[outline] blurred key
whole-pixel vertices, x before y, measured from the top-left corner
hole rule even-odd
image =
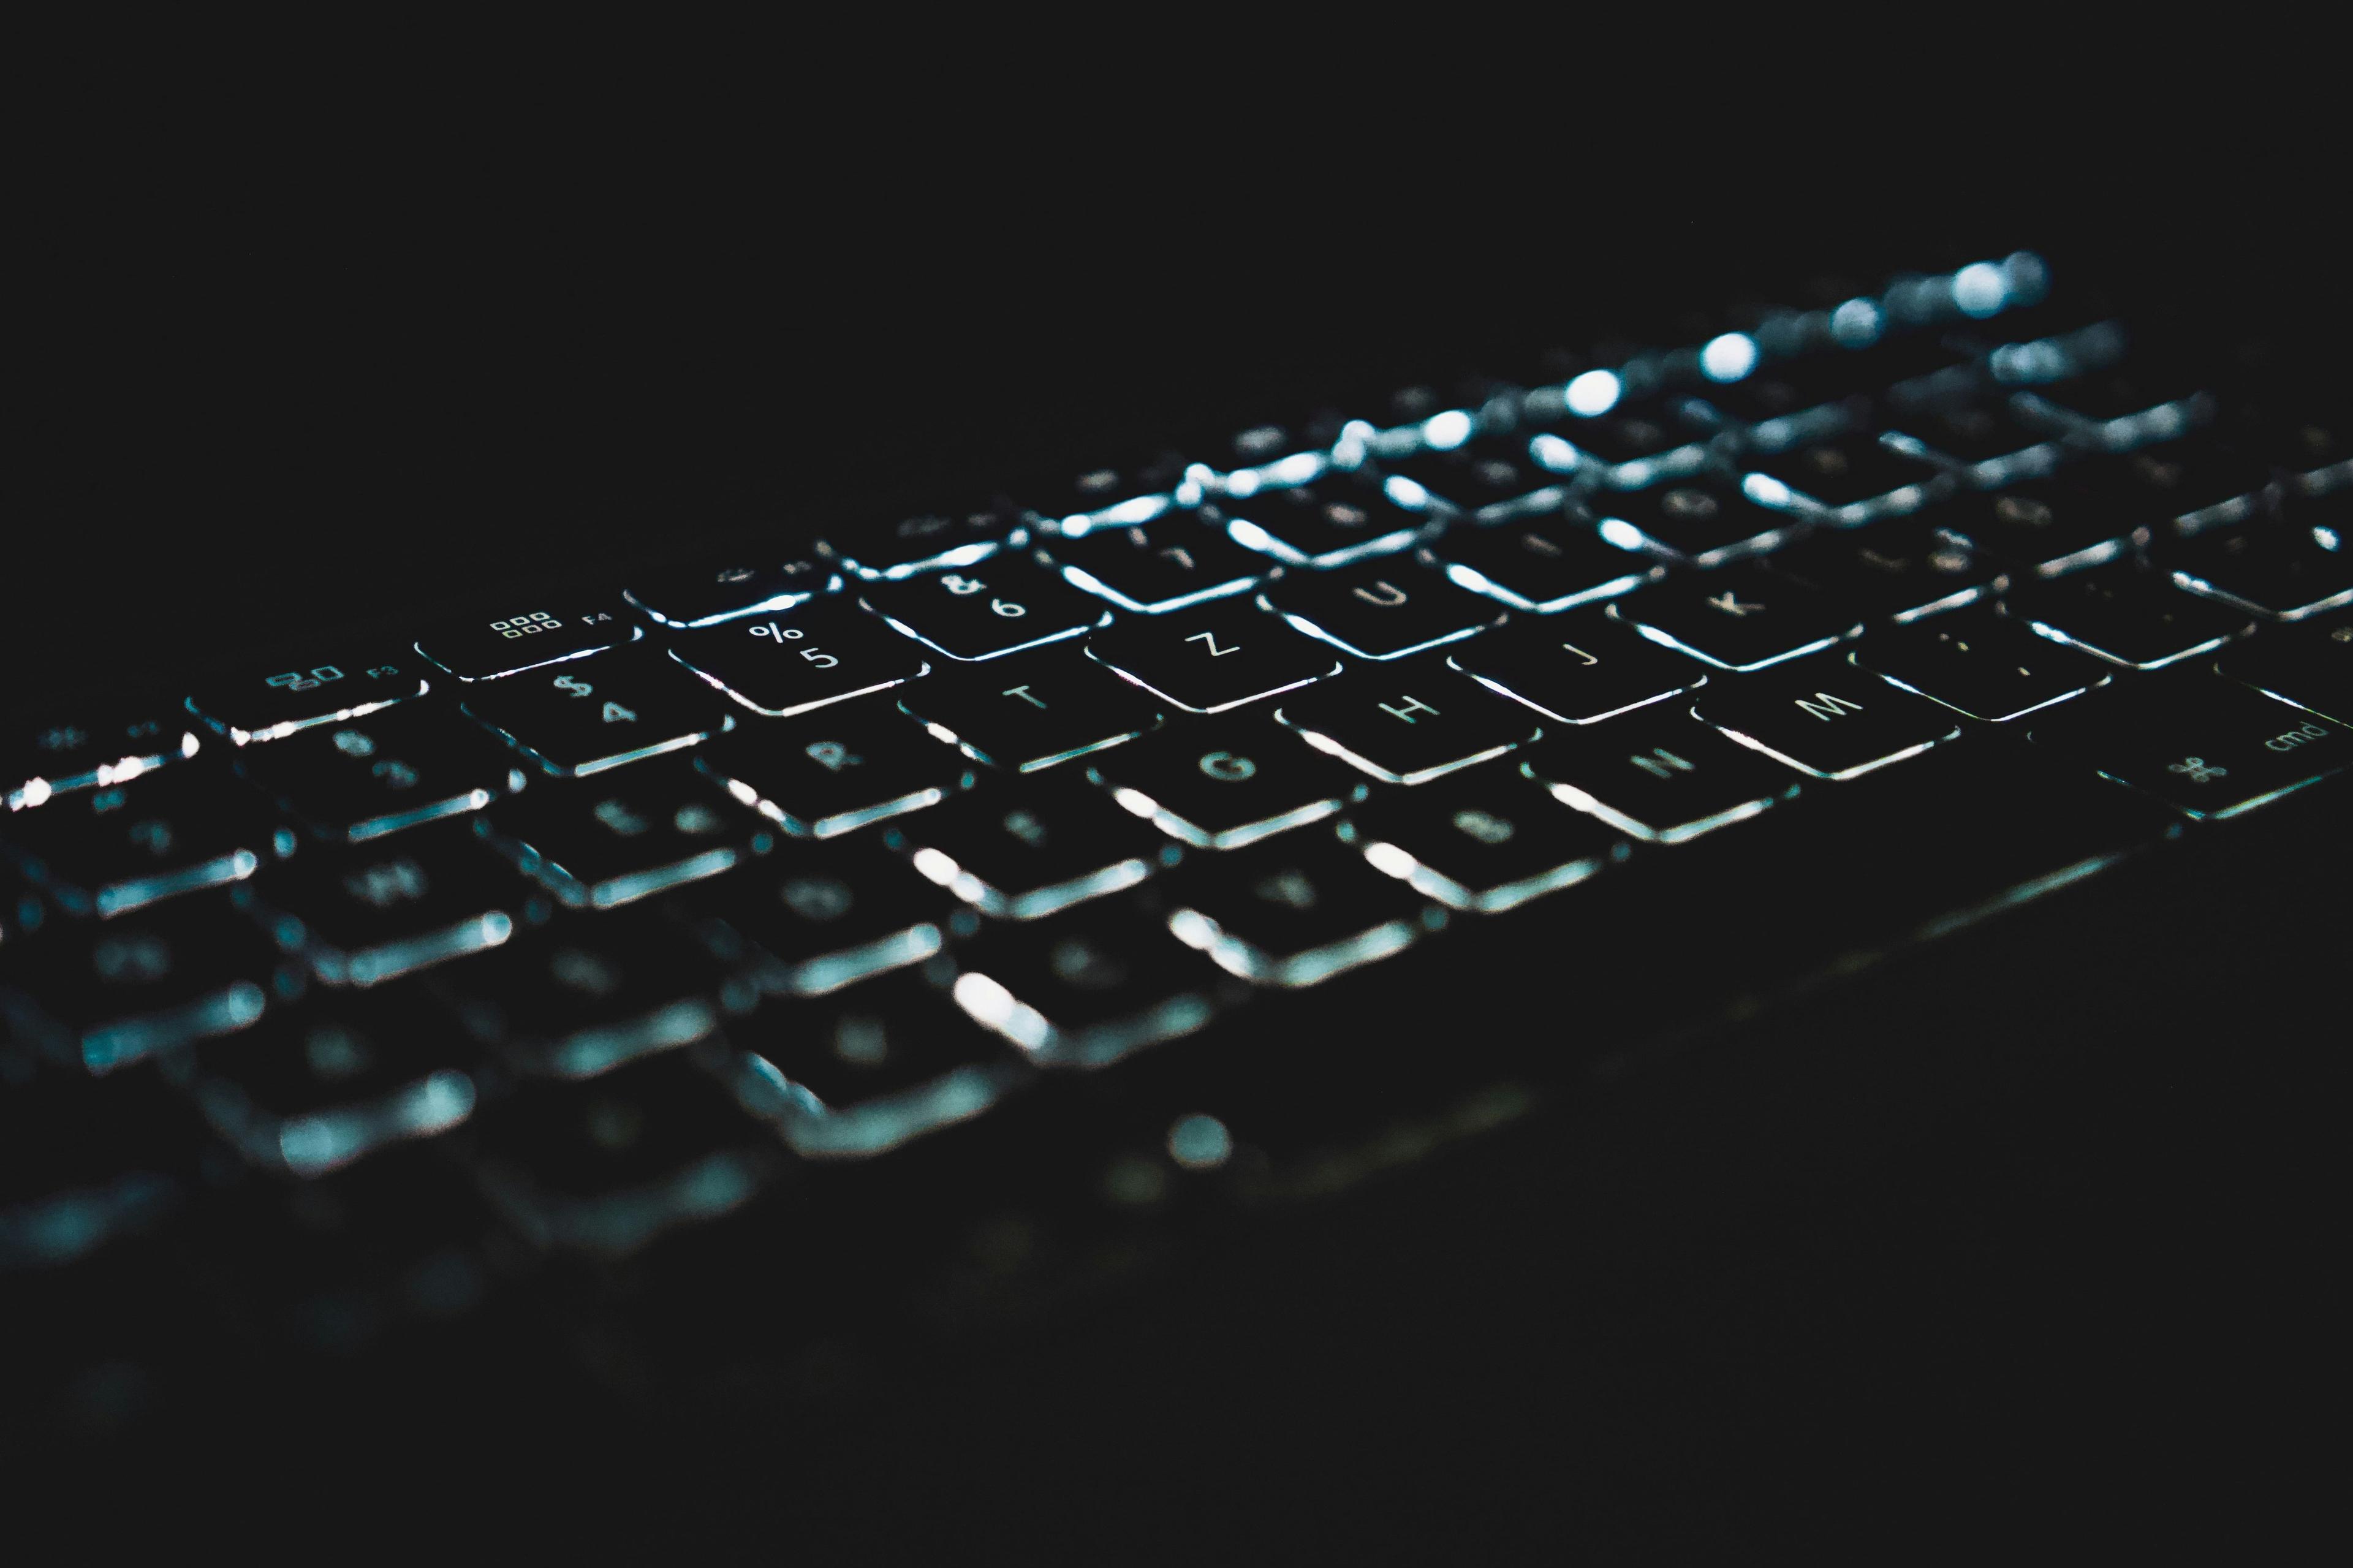
[[[956,951],[955,999],[974,1019],[1007,1038],[1042,1066],[1087,1068],[1105,1066],[1145,1047],[1193,1032],[1210,1019],[1223,979],[1170,933],[1164,910],[1130,897],[1047,918],[1034,926],[989,928]]]
[[[2089,446],[2115,451],[2179,436],[2211,416],[2214,405],[2200,366],[2144,352],[2131,354],[2123,363],[2012,395],[2011,405],[2025,418]]]
[[[1066,471],[1016,482],[1008,487],[1022,516],[1075,533],[1092,528],[1119,527],[1148,522],[1177,508],[1197,505],[1201,499],[1199,481],[1181,453],[1164,451],[1105,462],[1074,473]]]
[[[291,833],[279,827],[266,802],[232,778],[190,767],[60,797],[40,809],[0,817],[0,847],[64,911],[110,918],[169,897],[241,880],[295,847]]]
[[[1734,742],[1683,713],[1655,711],[1584,729],[1562,731],[1522,751],[1521,771],[1550,790],[1558,800],[1637,838],[1676,845],[1750,817],[1799,793],[1799,782],[1791,771]]]
[[[1274,696],[1339,671],[1341,662],[1327,648],[1291,629],[1278,617],[1244,604],[1222,600],[1176,614],[1152,617],[1128,616],[1087,639],[1087,654],[1167,703],[1192,713],[1215,713]]]
[[[1245,590],[1270,568],[1265,555],[1247,550],[1190,511],[1175,514],[1155,525],[1097,529],[1080,535],[1048,537],[1039,550],[1071,584],[1124,610],[1141,614],[1162,614]]]
[[[962,505],[882,518],[853,519],[828,531],[816,546],[820,563],[838,563],[855,578],[868,582],[895,580],[925,572],[970,566],[996,555],[1007,543],[1026,538],[1027,523],[1020,510],[1002,498],[976,498]]]
[[[954,905],[949,898],[876,846],[855,842],[827,846],[789,845],[776,860],[699,890],[688,903],[702,940],[725,963],[743,965],[763,989],[777,994],[818,995],[890,970],[921,963],[941,949]]]
[[[433,977],[434,988],[449,1005],[471,1038],[530,1074],[577,1079],[595,1076],[651,1053],[683,1047],[710,1036],[719,1026],[718,995],[725,972],[710,952],[665,914],[641,907],[594,914],[562,914],[500,949],[452,965]]]
[[[1868,437],[1849,437],[1752,461],[1741,483],[1745,494],[1762,503],[1835,526],[1847,527],[1916,510],[1952,488],[1952,479],[1943,468]]]
[[[1953,468],[1968,486],[1989,489],[2023,477],[2049,471],[2063,459],[2061,447],[2043,431],[2023,425],[2004,406],[1998,405],[1901,414],[1896,419],[1897,434],[1889,439],[1901,450],[1909,450],[1905,442],[1916,443],[1916,454]]]
[[[1406,563],[1373,562],[1335,571],[1287,573],[1260,593],[1260,605],[1277,612],[1294,628],[1363,658],[1387,661],[1469,637],[1504,621],[1506,612],[1492,600],[1459,587],[1443,577]]]
[[[1426,451],[1410,458],[1383,460],[1384,473],[1411,481],[1449,511],[1492,521],[1514,512],[1556,504],[1565,493],[1566,478],[1538,466],[1529,458],[1525,437],[1479,437],[1450,449]]]
[[[675,629],[701,627],[747,616],[786,610],[839,587],[840,579],[827,564],[810,556],[764,565],[731,563],[650,570],[635,574],[622,596],[656,622]]]
[[[1106,753],[1090,768],[1090,777],[1111,790],[1122,806],[1181,841],[1202,848],[1232,849],[1330,816],[1366,788],[1350,770],[1317,754],[1271,722],[1230,721],[1219,725],[1193,724],[1169,730]]]
[[[2005,580],[1991,563],[1980,561],[1967,542],[1923,518],[1894,519],[1856,533],[1826,531],[1776,552],[1767,561],[1767,569],[1861,610],[1868,620],[1905,622],[1975,603]]]
[[[909,720],[888,696],[873,696],[789,720],[751,720],[707,747],[696,764],[736,798],[797,837],[828,838],[906,812],[931,806],[971,785],[976,773],[966,759]]]
[[[554,775],[583,776],[695,744],[733,722],[717,694],[671,660],[654,652],[624,649],[570,664],[561,673],[532,672],[470,691],[461,706],[467,715],[490,727]]]
[[[1862,630],[1856,609],[1800,583],[1751,565],[1666,583],[1609,607],[1609,615],[1638,627],[1654,641],[1722,669],[1752,670],[1825,648]]]
[[[272,741],[325,723],[346,721],[425,693],[424,662],[407,647],[388,642],[358,647],[312,648],[306,657],[202,681],[186,701],[187,709],[237,745]]]
[[[1235,542],[1291,565],[1327,568],[1407,549],[1432,529],[1431,519],[1423,512],[1405,508],[1367,479],[1336,477],[1308,486],[1266,490],[1246,497],[1222,497],[1203,510],[1221,524]]]
[[[1787,511],[1759,506],[1730,481],[1695,481],[1641,491],[1598,496],[1590,502],[1602,538],[1625,549],[1641,549],[1689,564],[1711,568],[1735,559],[1776,549],[1804,526]]]
[[[1666,575],[1664,566],[1605,538],[1584,514],[1550,513],[1514,519],[1489,526],[1457,527],[1419,554],[1423,564],[1436,567],[1456,584],[1523,612],[1547,615],[1620,595]]]
[[[2274,479],[2268,466],[2252,456],[2206,437],[2193,437],[2125,455],[2091,460],[2063,473],[2058,481],[2097,504],[2126,513],[2134,521],[2173,534],[2187,535],[2245,520],[2271,508]]]
[[[1294,837],[1231,855],[1203,858],[1170,890],[1169,928],[1180,941],[1207,953],[1220,967],[1255,984],[1282,987],[1307,986],[1399,951],[1443,923],[1444,912],[1330,838],[1321,835]]]
[[[970,670],[947,669],[904,689],[898,708],[975,759],[1009,772],[1030,773],[1128,741],[1157,725],[1162,717],[1153,698],[1077,649],[1060,647]]]
[[[2344,724],[2353,724],[2353,616],[2340,616],[2323,621],[2267,629],[2252,640],[2233,643],[2223,650],[2217,666],[2223,675]]]
[[[528,780],[512,751],[454,711],[431,706],[406,704],[237,753],[237,771],[322,838],[358,843],[433,820],[479,810],[501,794],[522,790]]]
[[[2324,397],[2299,397],[2290,394],[2273,400],[2232,399],[2225,403],[2218,428],[2224,437],[2242,444],[2280,475],[2290,495],[2318,495],[2353,485],[2353,403]]]
[[[769,851],[775,836],[688,760],[662,758],[574,789],[541,789],[507,803],[480,826],[485,837],[568,907],[604,909],[722,872]]]
[[[9,810],[37,808],[58,795],[131,781],[156,768],[196,755],[202,742],[185,715],[160,701],[151,706],[135,705],[10,721],[0,734],[0,788]]]
[[[2234,816],[2353,763],[2353,731],[2238,684],[2200,673],[2186,673],[2176,679],[2138,682],[2052,713],[2034,725],[2031,738],[2117,781],[2155,795],[2191,817]]]
[[[984,660],[1081,636],[1111,618],[1099,601],[1024,558],[1007,556],[983,566],[919,575],[861,588],[860,599],[898,630],[950,658],[967,661]]]
[[[1693,713],[1740,742],[1819,779],[1848,781],[1959,737],[1960,727],[1950,711],[1876,679],[1834,654],[1824,654],[1738,680],[1716,683],[1697,695]]]
[[[609,607],[575,605],[553,610],[542,608],[450,620],[430,629],[417,640],[416,652],[461,681],[487,680],[639,639],[644,629]]]
[[[2131,563],[2120,563],[2053,582],[2026,584],[2004,595],[2004,609],[2046,637],[2133,669],[2154,669],[2215,650],[2251,629],[2245,610],[2181,591],[2162,576]]]
[[[1967,494],[1931,508],[1916,520],[1966,542],[1991,562],[2023,574],[2056,576],[2111,561],[2148,542],[2151,532],[2147,517],[2137,518],[2072,484],[2036,479],[1997,494]]]
[[[1626,852],[1620,837],[1587,814],[1568,809],[1515,770],[1488,769],[1423,790],[1380,792],[1347,810],[1339,831],[1377,868],[1452,909],[1497,913],[1584,879]]]
[[[1491,689],[1524,704],[1544,716],[1570,724],[1590,723],[1650,704],[1706,683],[1708,667],[1646,638],[1631,626],[1595,610],[1547,621],[1522,621],[1450,652],[1447,663]]]
[[[1503,700],[1433,659],[1356,671],[1283,700],[1273,717],[1297,731],[1310,745],[1388,784],[1417,785],[1502,756],[1543,732],[1535,714],[1518,704]]]
[[[1566,474],[1585,468],[1599,468],[1610,488],[1632,490],[1701,469],[1707,463],[1707,445],[1681,426],[1671,408],[1642,404],[1628,405],[1613,403],[1606,412],[1569,419],[1530,437],[1529,453],[1540,466]],[[1572,383],[1567,405],[1572,415],[1581,414],[1577,383]]]
[[[21,1313],[32,1304],[23,1270],[56,1268],[156,1226],[184,1204],[201,1153],[201,1126],[179,1096],[159,1079],[128,1073],[102,1084],[76,1072],[37,1071],[16,1076],[0,1087],[0,1278],[10,1279],[13,1306]],[[95,1316],[87,1299],[76,1302],[78,1317]],[[11,1321],[26,1329],[37,1320],[18,1314]],[[42,1355],[55,1355],[57,1347],[44,1343]]]
[[[349,849],[318,847],[259,879],[246,901],[284,931],[287,941],[303,943],[311,973],[328,984],[367,986],[508,940],[531,889],[465,825],[451,822],[388,841]]]
[[[885,843],[911,858],[917,872],[988,915],[1028,921],[1134,885],[1179,858],[1182,852],[1082,777],[1057,775],[1012,787],[994,782],[948,805],[886,830]]]
[[[2293,506],[2282,520],[2263,519],[2211,532],[2158,553],[2175,585],[2275,620],[2296,621],[2353,604],[2353,506],[2337,506],[2324,522],[2318,516],[2320,503],[2309,502]]]
[[[1851,656],[1855,664],[1968,717],[1991,723],[2013,719],[2107,684],[2112,672],[2097,659],[2036,635],[2024,626],[1985,610],[1970,610],[1925,622],[1873,632]]]

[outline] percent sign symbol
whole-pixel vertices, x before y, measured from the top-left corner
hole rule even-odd
[[[805,636],[800,628],[782,628],[776,623],[772,621],[762,625],[754,625],[750,629],[752,635],[777,640],[799,640]]]

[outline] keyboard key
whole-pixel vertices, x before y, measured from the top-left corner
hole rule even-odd
[[[1627,550],[1645,550],[1689,564],[1711,568],[1739,557],[1774,550],[1804,525],[1788,512],[1757,505],[1728,481],[1696,481],[1641,491],[1596,497],[1590,503],[1602,538]]]
[[[1089,769],[1092,779],[1112,790],[1120,805],[1183,842],[1201,848],[1232,849],[1333,815],[1366,788],[1346,769],[1318,755],[1274,725],[1235,721],[1219,725],[1187,725],[1160,732],[1109,752]]]
[[[1448,511],[1492,522],[1514,513],[1556,505],[1566,493],[1566,478],[1535,464],[1527,455],[1525,437],[1479,437],[1454,448],[1382,461],[1385,474],[1410,481]]]
[[[2252,640],[2231,644],[2223,652],[2217,665],[2221,674],[2344,724],[2353,724],[2353,617],[2340,616],[2325,623],[2302,623],[2293,626],[2268,629]]]
[[[1000,498],[961,507],[881,519],[858,521],[830,531],[815,546],[821,563],[837,563],[855,577],[867,582],[895,580],[928,572],[972,566],[1028,538],[1027,521],[1020,510]]]
[[[1235,542],[1293,566],[1328,568],[1407,549],[1433,528],[1430,515],[1406,508],[1365,479],[1330,479],[1315,485],[1262,490],[1246,498],[1225,497],[1204,508],[1205,515],[1222,524]]]
[[[830,998],[772,1005],[731,1028],[731,1038],[746,1049],[732,1082],[744,1107],[771,1122],[794,1152],[813,1160],[875,1155],[980,1113],[1019,1086],[1028,1070],[1014,1052],[960,1012],[944,991],[913,974],[887,977]]]
[[[177,1092],[156,1078],[129,1075],[100,1084],[81,1072],[15,1072],[0,1098],[0,1275],[10,1279],[13,1325],[20,1331],[33,1327],[30,1270],[70,1263],[115,1240],[149,1229],[181,1208],[204,1148],[201,1125]],[[87,1298],[75,1301],[77,1318],[94,1316]],[[42,1355],[55,1354],[56,1346],[43,1342]]]
[[[1223,969],[1257,984],[1300,988],[1397,952],[1443,924],[1444,913],[1325,836],[1304,836],[1234,855],[1206,858],[1172,888],[1168,928],[1183,942],[1206,953]]]
[[[559,673],[533,672],[468,692],[461,710],[493,730],[553,775],[583,776],[698,743],[733,722],[721,700],[686,670],[659,653],[625,649],[570,665]]]
[[[662,913],[640,908],[593,915],[565,914],[499,950],[451,966],[434,977],[434,986],[477,1043],[496,1050],[523,1073],[565,1078],[590,1078],[649,1054],[692,1044],[717,1030],[723,969],[704,946]]]
[[[1197,513],[1184,511],[1152,526],[1097,529],[1078,536],[1050,536],[1041,542],[1040,558],[1050,560],[1069,583],[1124,610],[1143,614],[1166,613],[1245,590],[1270,568],[1266,556],[1243,548],[1221,531],[1204,524]]]
[[[1916,510],[1951,489],[1953,482],[1944,468],[1870,437],[1852,436],[1755,461],[1742,480],[1742,489],[1752,500],[1834,526],[1846,527]]]
[[[636,574],[622,596],[658,624],[675,629],[700,628],[746,616],[785,611],[839,587],[840,578],[825,563],[809,556],[765,565],[728,563],[651,570]]]
[[[1752,565],[1665,584],[1609,606],[1609,615],[1637,626],[1654,641],[1722,669],[1752,670],[1825,648],[1862,630],[1854,610],[1805,585]]]
[[[1930,509],[1918,520],[1961,540],[1997,564],[2026,575],[2056,576],[2111,561],[2149,542],[2150,531],[2146,519],[2137,519],[2076,486],[2053,480],[2035,480],[1995,495],[1967,494]]]
[[[2116,457],[2094,459],[2066,471],[2058,481],[2103,504],[2180,536],[2242,521],[2271,508],[2273,476],[2265,463],[2206,437],[2193,437]]]
[[[799,837],[830,837],[905,812],[930,806],[971,785],[975,775],[968,762],[901,713],[890,698],[877,696],[786,721],[750,721],[708,747],[697,764],[735,797]]]
[[[1907,689],[1980,721],[2003,722],[2108,684],[2112,673],[2102,662],[2031,633],[2026,626],[1983,610],[1972,610],[1927,622],[1875,631],[1851,655],[1853,662]]]
[[[1273,717],[1294,729],[1312,746],[1388,784],[1418,785],[1504,754],[1543,732],[1534,714],[1523,706],[1498,698],[1434,660],[1418,660],[1409,664],[1357,671],[1339,679],[1323,682],[1282,701]]]
[[[1523,621],[1450,652],[1447,663],[1490,689],[1549,718],[1569,724],[1593,723],[1701,686],[1708,680],[1707,667],[1651,641],[1629,625],[1596,611],[1545,622]]]
[[[1625,842],[1589,815],[1567,809],[1516,771],[1491,770],[1413,793],[1383,791],[1348,810],[1339,831],[1378,869],[1453,910],[1499,912],[1584,879],[1626,853]]]
[[[1287,573],[1260,593],[1260,605],[1277,611],[1294,628],[1363,658],[1381,660],[1397,658],[1460,639],[1503,622],[1506,613],[1489,599],[1452,584],[1440,576],[1403,563],[1366,563],[1343,571]]]
[[[233,780],[206,770],[177,770],[57,799],[45,807],[0,819],[0,850],[12,855],[22,872],[68,913],[112,917],[169,897],[240,880],[294,847],[292,834],[278,827],[265,803]]]
[[[2211,417],[2215,406],[2200,369],[2179,362],[2137,353],[2118,365],[2047,384],[2012,395],[2011,405],[2021,416],[2084,444],[2116,450],[2172,438]]]
[[[1423,563],[1440,569],[1453,584],[1516,609],[1545,616],[1620,595],[1666,575],[1664,566],[1609,542],[1580,514],[1573,517],[1556,512],[1515,519],[1490,526],[1456,527],[1419,555]]]
[[[1201,477],[1180,454],[1165,451],[1132,459],[1103,464],[1078,473],[1040,477],[1009,486],[1022,515],[1075,535],[1091,528],[1123,527],[1151,521],[1173,510],[1198,505],[1203,494]]]
[[[2352,529],[2332,518],[2327,524],[2314,524],[2301,507],[2278,521],[2265,519],[2208,533],[2159,554],[2177,586],[2276,620],[2297,621],[2353,603],[2353,545],[2346,542]]]
[[[330,985],[370,986],[448,959],[506,942],[530,891],[463,824],[447,824],[357,850],[322,849],[303,854],[258,880],[242,901],[269,921],[284,941],[303,946],[312,973]]]
[[[2043,432],[2021,424],[2005,406],[1970,406],[1904,414],[1896,420],[1901,429],[1885,438],[1893,446],[1954,469],[1965,486],[1983,489],[1994,489],[2018,479],[2051,471],[2064,458],[2062,447]]]
[[[1699,694],[1693,712],[1736,741],[1818,779],[1851,780],[1960,736],[1960,727],[1950,711],[1878,679],[1836,655],[1825,654],[1739,680],[1716,683]]]
[[[1852,368],[1834,363],[1827,354],[1768,363],[1730,384],[1709,384],[1697,394],[1704,426],[1734,434],[1745,450],[1773,453],[1801,442],[1823,439],[1859,426],[1870,413],[1869,381],[1858,383]]]
[[[582,789],[543,789],[505,803],[480,826],[485,837],[568,907],[604,909],[724,871],[773,847],[774,836],[690,762],[681,758],[650,762]]]
[[[1577,417],[1530,437],[1529,454],[1539,466],[1566,475],[1583,468],[1599,468],[1607,484],[1615,489],[1635,489],[1699,470],[1708,462],[1708,445],[1681,426],[1671,409],[1645,405],[1620,405],[1591,417]],[[1569,405],[1574,412],[1577,399],[1572,394]]]
[[[785,616],[754,617],[682,634],[672,642],[671,655],[744,706],[770,716],[788,716],[894,686],[925,673],[930,668],[918,645],[892,632],[880,619],[865,613],[838,595],[812,602]]]
[[[2284,397],[2274,402],[2235,398],[2225,404],[2219,426],[2225,438],[2241,444],[2279,474],[2289,495],[2318,495],[2353,485],[2353,402]]]
[[[862,589],[861,600],[900,631],[953,659],[983,660],[1080,636],[1111,619],[1100,602],[1029,561],[1008,556],[985,567],[919,575]]]
[[[2236,684],[2204,674],[2186,673],[2177,679],[2137,682],[2038,721],[2030,736],[2110,777],[2156,796],[2192,818],[2220,818],[2237,816],[2353,763],[2353,731]]]
[[[691,904],[699,935],[723,962],[744,965],[762,989],[776,994],[819,995],[878,973],[920,963],[942,949],[953,905],[925,880],[872,845],[790,846],[776,862],[702,889]]]
[[[2244,610],[2179,591],[2163,578],[2131,563],[2120,563],[2054,582],[2031,584],[2004,595],[2004,608],[2044,636],[2131,668],[2154,669],[2215,650],[2252,628]]]
[[[528,779],[511,749],[454,712],[433,706],[406,705],[237,753],[237,771],[322,838],[357,843],[441,818],[481,809],[499,795],[522,790]]]
[[[1054,647],[972,670],[948,669],[906,689],[897,706],[974,759],[1013,773],[1038,771],[1134,738],[1158,724],[1162,717],[1151,697],[1075,649]]]
[[[1172,936],[1164,911],[1143,900],[1124,899],[1090,905],[1025,927],[992,927],[955,952],[959,970],[953,994],[971,1017],[1007,1038],[1043,1067],[1101,1068],[1149,1046],[1194,1032],[1212,1017],[1219,985],[1230,985]]]
[[[1341,662],[1319,644],[1291,630],[1280,618],[1245,605],[1220,601],[1174,615],[1125,618],[1088,638],[1087,654],[1164,701],[1193,713],[1217,713],[1285,692],[1339,671]]]
[[[637,640],[643,636],[643,628],[609,607],[576,606],[553,612],[541,609],[447,621],[419,637],[415,649],[434,665],[464,682],[491,679]]]
[[[1768,571],[1800,583],[1841,604],[1858,608],[1871,621],[1909,621],[1975,603],[2006,581],[1990,563],[1981,562],[1967,542],[1922,518],[1894,519],[1858,533],[1823,531],[1775,552],[1767,563]]]
[[[427,692],[423,661],[408,647],[385,643],[382,646],[310,650],[330,658],[308,657],[204,681],[186,700],[187,709],[237,746],[271,741],[324,723],[348,721]]]
[[[0,733],[0,785],[10,811],[38,807],[58,795],[128,782],[165,764],[195,756],[202,743],[185,716],[162,703],[11,722]]]
[[[1107,794],[1082,778],[1060,775],[1015,786],[993,783],[934,812],[887,830],[885,843],[911,858],[917,872],[986,913],[1007,919],[1029,920],[1133,886],[1180,858],[1182,851],[1119,806]]]
[[[1561,731],[1522,751],[1521,772],[1547,787],[1557,799],[1636,838],[1669,844],[1682,843],[1752,816],[1798,793],[1799,783],[1789,772],[1678,711],[1659,711],[1587,729]]]

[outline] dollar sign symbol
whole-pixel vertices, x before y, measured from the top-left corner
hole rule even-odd
[[[593,687],[575,677],[564,675],[553,681],[555,688],[576,697],[587,697],[593,692]]]

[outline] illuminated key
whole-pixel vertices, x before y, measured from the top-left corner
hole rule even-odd
[[[540,790],[506,802],[480,826],[484,836],[566,906],[607,909],[680,884],[716,875],[772,848],[775,837],[759,819],[685,758],[660,759],[608,775],[583,788]]]
[[[1295,632],[1276,616],[1229,599],[1160,616],[1128,616],[1087,639],[1088,656],[1172,705],[1195,713],[1217,713],[1274,696],[1337,672],[1342,665],[1330,649]]]
[[[1181,857],[1181,850],[1117,805],[1109,795],[1082,779],[1058,776],[1013,788],[997,783],[885,831],[885,843],[911,858],[917,872],[987,914],[1028,921],[1133,886]]]
[[[1324,835],[1261,846],[1240,854],[1205,858],[1171,889],[1168,928],[1180,941],[1206,953],[1220,967],[1255,984],[1290,988],[1306,986],[1397,952],[1444,923],[1444,912]]]
[[[1415,792],[1383,791],[1346,812],[1340,831],[1377,868],[1452,909],[1498,912],[1587,879],[1626,852],[1625,840],[1589,815],[1567,809],[1514,770],[1490,770]]]
[[[1448,653],[1447,663],[1483,686],[1563,723],[1584,724],[1605,720],[1703,685],[1708,680],[1707,666],[1653,642],[1625,623],[1593,610],[1548,620],[1521,620],[1495,634],[1472,640]]]
[[[1333,572],[1292,572],[1271,583],[1259,596],[1261,604],[1278,612],[1294,628],[1361,658],[1385,661],[1467,637],[1503,622],[1507,612],[1493,599],[1462,588],[1440,575],[1410,563],[1372,562]]]
[[[1521,770],[1561,801],[1638,838],[1669,844],[1682,843],[1755,816],[1799,791],[1796,773],[1680,713],[1652,713],[1558,732],[1522,752]]]
[[[1154,698],[1074,648],[1058,647],[972,669],[948,668],[904,689],[897,706],[970,757],[1009,772],[1029,773],[1053,766],[1134,738],[1157,725],[1162,718]]]
[[[888,697],[879,696],[829,708],[795,720],[753,720],[714,742],[697,759],[699,766],[733,796],[798,837],[830,837],[908,812],[932,806],[972,784],[976,772],[969,761],[897,710]]]
[[[1220,725],[1192,724],[1167,731],[1103,754],[1088,771],[1125,809],[1183,842],[1201,848],[1229,849],[1330,816],[1366,787],[1353,772],[1303,746],[1295,736],[1271,723],[1230,721]]]
[[[417,641],[416,650],[436,667],[462,681],[487,680],[637,640],[643,636],[643,626],[610,606],[556,605],[553,607],[511,609],[495,615],[453,619],[433,627]]]
[[[1692,711],[1735,740],[1819,779],[1853,779],[1958,737],[1961,729],[1953,712],[1878,679],[1843,658],[1829,654],[1780,666],[1758,675],[1714,684],[1698,694]]]
[[[1358,670],[1340,679],[1320,683],[1283,701],[1274,714],[1311,745],[1387,784],[1419,784],[1502,756],[1543,732],[1534,712],[1503,699],[1435,661],[1419,660],[1407,664]]]

